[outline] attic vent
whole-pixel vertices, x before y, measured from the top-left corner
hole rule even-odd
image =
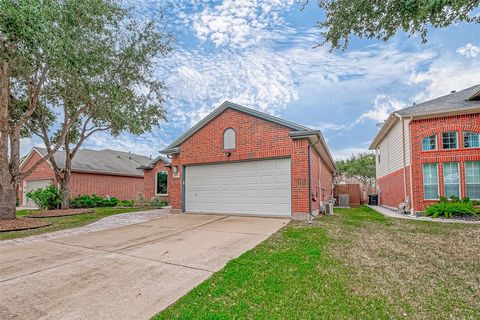
[[[120,159],[120,155],[117,155],[117,159]]]
[[[456,90],[452,90],[451,93],[451,94],[456,93]]]

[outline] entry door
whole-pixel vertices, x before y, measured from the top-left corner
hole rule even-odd
[[[261,215],[270,216],[291,216],[291,163],[289,157],[284,159],[262,160],[242,162],[187,166],[185,172],[185,211],[190,212],[200,212]]]

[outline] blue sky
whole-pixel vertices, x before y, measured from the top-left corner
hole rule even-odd
[[[433,98],[480,83],[480,25],[455,24],[445,29],[430,30],[427,44],[423,45],[418,37],[409,37],[402,33],[387,42],[353,38],[348,50],[330,53],[327,47],[313,48],[321,39],[315,23],[323,16],[315,1],[310,1],[305,11],[294,0],[271,0],[259,1],[235,0],[213,1],[202,0],[188,1],[134,1],[129,1],[141,15],[147,15],[161,7],[164,11],[166,28],[175,34],[174,51],[161,62],[157,75],[169,87],[167,104],[168,120],[150,133],[139,136],[124,134],[116,138],[103,134],[93,136],[84,143],[84,148],[102,149],[108,148],[155,156],[173,140],[226,100],[245,105],[322,131],[335,158],[341,158],[366,149],[377,131],[375,124],[382,121],[394,110]],[[41,145],[36,139],[23,139],[22,154],[26,153],[33,145]]]

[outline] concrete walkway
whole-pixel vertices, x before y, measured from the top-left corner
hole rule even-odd
[[[400,214],[393,210],[384,206],[380,206],[368,205],[369,207],[385,216],[393,218],[408,219],[410,220],[429,221],[447,223],[459,223],[476,224],[480,224],[480,221],[468,221],[460,219],[450,218],[451,219],[425,217]]]
[[[84,234],[129,225],[136,224],[168,216],[170,215],[170,207],[154,210],[133,212],[108,216],[88,225],[81,227],[57,231],[38,235],[15,239],[12,239],[0,241],[0,249],[15,246],[26,244],[39,241],[56,239],[74,235]]]
[[[224,267],[227,262],[260,243],[289,222],[288,219],[210,215],[174,214],[146,222],[117,228],[26,244],[21,246],[0,249],[0,319],[148,319],[172,303],[209,277],[214,272]]]

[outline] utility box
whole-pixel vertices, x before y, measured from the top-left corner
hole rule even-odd
[[[368,204],[371,205],[378,205],[378,194],[369,194],[368,197]]]
[[[349,194],[339,194],[338,197],[339,202],[338,205],[340,207],[350,207],[350,198]]]

